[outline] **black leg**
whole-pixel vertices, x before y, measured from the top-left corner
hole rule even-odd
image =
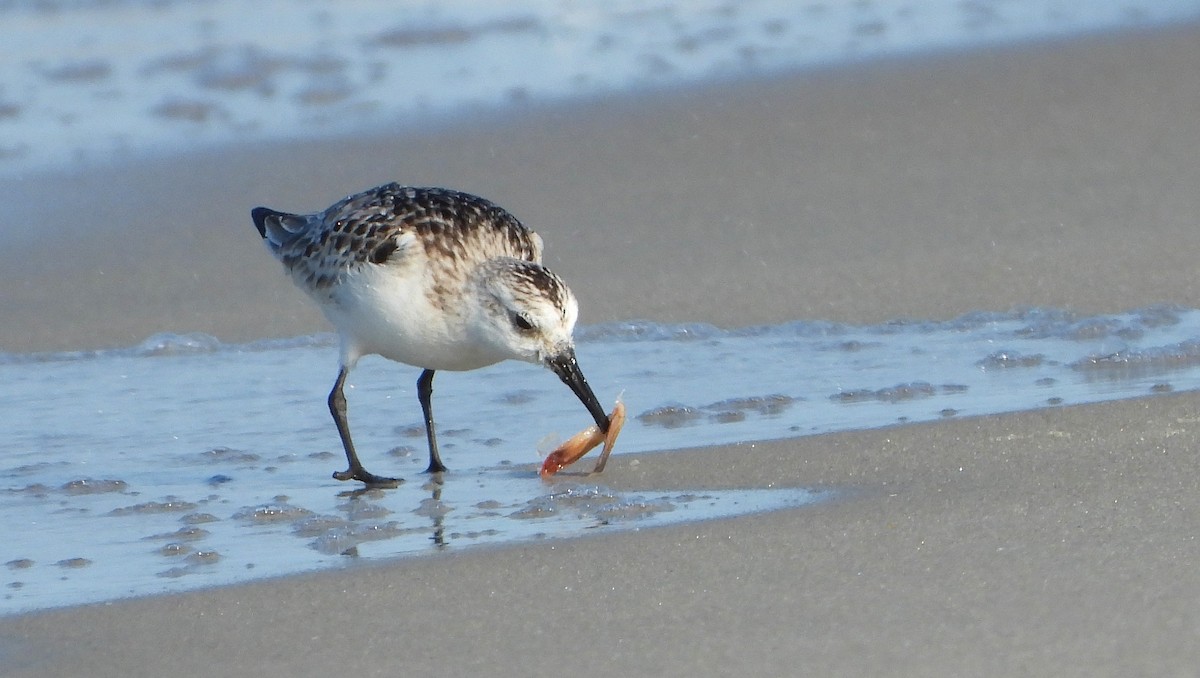
[[[346,401],[343,391],[343,387],[348,371],[346,367],[342,366],[328,399],[328,404],[343,444],[349,467],[346,471],[333,473],[333,478],[340,480],[358,480],[372,486],[395,486],[403,481],[399,479],[377,476],[365,470],[358,458],[352,441],[346,416]]]
[[[425,473],[444,473],[447,469],[441,461],[436,439],[436,433],[431,408],[432,383],[435,372],[430,369],[425,369],[417,381],[418,397],[422,408],[429,447],[429,465]]]

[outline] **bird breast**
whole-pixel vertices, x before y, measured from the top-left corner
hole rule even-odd
[[[391,360],[427,369],[459,371],[477,369],[503,360],[507,356],[495,354],[471,338],[468,325],[470,314],[463,304],[465,290],[461,283],[443,279],[434,283],[423,275],[404,274],[386,266],[366,265],[348,272],[332,294],[332,303],[323,305],[326,315],[342,334],[350,360],[362,355],[377,354]],[[451,297],[456,298],[457,304],[450,304]]]

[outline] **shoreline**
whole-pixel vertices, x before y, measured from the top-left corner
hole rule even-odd
[[[201,331],[229,342],[325,330],[322,320],[263,250],[247,218],[250,206],[319,210],[342,195],[389,180],[466,187],[507,207],[546,238],[547,263],[573,285],[586,324],[631,317],[740,326],[805,319],[871,323],[1038,305],[1099,314],[1160,303],[1200,306],[1199,251],[1200,25],[1176,29],[736,83],[553,110],[417,139],[362,139],[260,147],[17,186],[31,201],[13,213],[48,229],[92,219],[83,235],[30,243],[0,256],[0,351],[132,345],[152,333]],[[519,676],[597,671],[678,676],[803,672],[819,675],[1184,675],[1200,664],[1197,514],[1200,393],[1187,392],[1138,399],[612,459],[603,481],[619,488],[854,487],[854,497],[799,509],[584,538],[516,545],[0,619],[0,664],[7,675],[157,676],[181,672],[292,676],[351,671],[368,675],[474,673]]]
[[[275,13],[271,30],[289,39],[266,45],[237,2],[210,0],[204,10],[178,3],[139,12],[145,2],[61,3],[50,13],[21,0],[0,5],[0,22],[14,27],[9,47],[23,59],[1,64],[0,126],[10,132],[0,150],[0,175],[19,168],[118,158],[132,159],[153,147],[189,152],[180,135],[225,144],[268,138],[283,140],[317,132],[328,136],[387,119],[438,118],[461,108],[483,109],[544,98],[557,99],[806,68],[810,66],[1143,30],[1200,20],[1200,9],[1188,0],[1129,0],[1118,7],[1101,0],[1084,0],[1063,11],[1051,0],[1030,0],[982,9],[951,0],[936,0],[909,6],[901,2],[797,8],[774,2],[744,3],[735,10],[718,2],[688,3],[686,13],[670,1],[647,13],[524,2],[502,8],[469,0],[433,11],[410,6],[401,20],[374,2],[308,3]],[[53,39],[64,31],[78,37],[77,47]],[[413,28],[422,23],[433,29],[424,33]]]
[[[400,666],[417,675],[487,671],[500,676],[587,670],[601,662],[618,671],[673,676],[722,674],[739,668],[778,673],[800,667],[824,675],[900,675],[1022,673],[1033,675],[1109,675],[1186,670],[1199,660],[1193,635],[1200,578],[1195,571],[1197,515],[1185,509],[1199,489],[1188,452],[1200,444],[1200,397],[1186,394],[738,445],[621,458],[605,473],[607,483],[625,489],[792,486],[853,489],[852,495],[803,508],[642,530],[475,549],[192,592],[0,618],[0,643],[11,675],[151,676],[173,671],[255,672],[265,676],[317,675],[333,671],[386,673]]]
[[[12,216],[53,234],[1,254],[0,351],[27,352],[128,346],[158,332],[204,332],[225,341],[303,335],[328,328],[262,248],[249,222],[248,209],[259,204],[295,211],[319,210],[346,194],[392,180],[465,189],[494,199],[544,236],[547,264],[566,278],[580,300],[584,325],[629,318],[739,326],[807,319],[872,324],[903,318],[943,319],[971,311],[1041,306],[1094,314],[1169,302],[1195,306],[1200,293],[1189,253],[1200,250],[1200,198],[1189,188],[1200,181],[1190,150],[1200,146],[1200,128],[1187,112],[1200,109],[1200,27],[1193,25],[1158,31],[870,64],[594,102],[582,107],[550,107],[415,138],[373,138],[262,145],[160,161],[100,173],[10,182],[3,191],[20,196]],[[1063,256],[1077,281],[1059,285]]]

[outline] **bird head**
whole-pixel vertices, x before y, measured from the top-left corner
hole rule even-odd
[[[540,264],[521,260],[500,258],[490,261],[481,266],[474,279],[481,302],[478,307],[479,315],[472,324],[483,340],[504,357],[542,364],[555,372],[583,403],[602,431],[608,431],[609,419],[586,381],[576,359],[573,332],[578,316],[578,304],[574,295],[561,278]]]

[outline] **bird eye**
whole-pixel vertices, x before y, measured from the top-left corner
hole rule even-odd
[[[528,331],[534,328],[533,324],[526,314],[518,313],[514,313],[512,319],[514,326],[523,331]]]

